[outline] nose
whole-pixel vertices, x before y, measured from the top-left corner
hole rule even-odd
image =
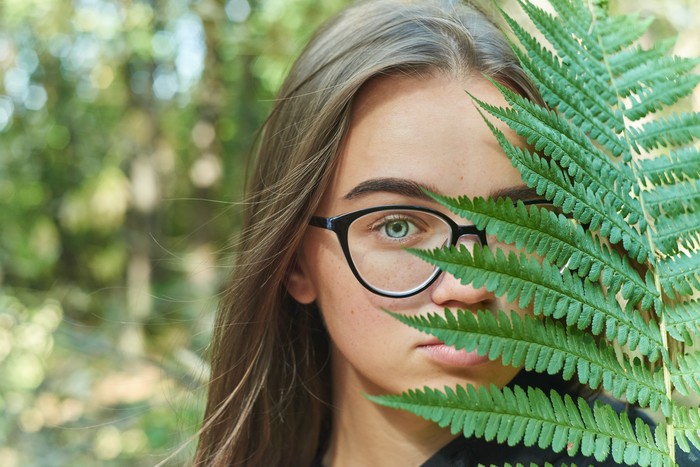
[[[466,309],[472,310],[479,305],[486,307],[495,297],[492,293],[487,291],[485,287],[476,288],[470,284],[463,284],[456,278],[449,273],[443,272],[431,288],[431,298],[434,303],[443,307]],[[466,246],[471,252],[474,242],[461,237],[457,244],[466,244]]]
[[[433,286],[431,296],[434,303],[442,307],[458,309],[473,309],[480,304],[485,307],[494,299],[494,295],[487,291],[485,287],[476,288],[470,284],[464,285],[449,273],[443,272],[436,282]]]

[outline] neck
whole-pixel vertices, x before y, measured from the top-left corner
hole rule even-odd
[[[406,412],[380,406],[366,399],[363,394],[377,395],[387,393],[372,385],[351,369],[341,365],[342,370],[338,370],[339,365],[333,365],[333,422],[329,446],[322,463],[327,467],[340,467],[362,465],[380,465],[390,467],[395,466],[420,465],[446,444],[456,437],[446,429],[440,428],[437,424]]]

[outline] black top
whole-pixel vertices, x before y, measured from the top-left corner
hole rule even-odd
[[[536,446],[527,447],[521,444],[510,446],[492,441],[486,441],[480,438],[466,438],[459,436],[438,451],[419,467],[475,467],[481,464],[488,466],[492,465],[501,466],[509,463],[514,466],[518,463],[528,466],[532,463],[543,465],[547,462],[555,466],[569,465],[574,464],[578,467],[591,465],[599,467],[611,467],[620,465],[613,461],[611,454],[602,463],[589,456],[584,456],[580,452],[572,458],[564,451],[556,453],[548,449],[541,449]],[[561,394],[570,393],[569,384],[557,376],[521,371],[507,386],[536,387],[547,391],[554,389]],[[601,394],[597,395],[588,401],[591,406],[597,400],[612,406],[619,412],[626,410],[633,424],[635,418],[640,418],[653,427],[653,423],[642,410],[634,406],[628,406],[624,403]],[[689,467],[700,466],[700,451],[696,450],[686,453],[676,448],[676,462],[681,467]],[[323,467],[320,458],[311,467]]]

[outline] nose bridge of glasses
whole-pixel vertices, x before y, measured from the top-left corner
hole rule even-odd
[[[461,241],[463,241],[463,237],[467,236],[471,239],[478,239],[478,241],[483,247],[487,244],[485,232],[474,225],[457,225],[456,236],[453,240],[453,245],[457,245]]]

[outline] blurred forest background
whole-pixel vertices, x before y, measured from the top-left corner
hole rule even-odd
[[[0,0],[0,466],[152,466],[183,446],[167,465],[182,465],[191,457],[196,443],[191,441],[201,417],[207,376],[206,352],[219,289],[233,257],[232,242],[241,219],[239,206],[249,150],[285,72],[316,25],[348,0]],[[676,54],[700,56],[700,3],[695,0],[613,0],[613,9],[657,16],[647,43],[679,34]],[[700,108],[700,93],[695,93],[694,108]],[[513,12],[511,1],[500,3]]]

